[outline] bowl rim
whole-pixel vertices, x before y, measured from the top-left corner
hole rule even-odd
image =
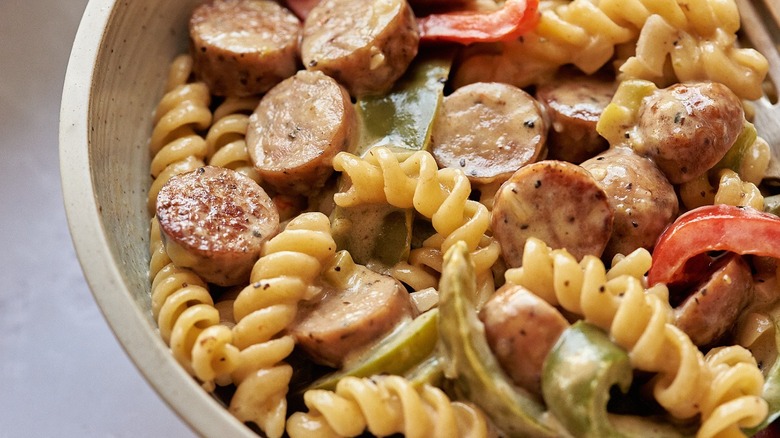
[[[90,0],[85,9],[74,40],[64,80],[60,109],[59,138],[60,174],[65,211],[72,241],[83,272],[92,294],[109,326],[125,352],[146,380],[169,407],[195,432],[203,436],[236,436],[257,437],[252,431],[229,413],[223,405],[201,388],[197,382],[177,363],[157,332],[148,325],[148,318],[136,304],[118,268],[119,264],[112,254],[97,202],[89,154],[89,116],[95,77],[95,69],[106,34],[106,29],[117,9],[127,3],[117,0]]]

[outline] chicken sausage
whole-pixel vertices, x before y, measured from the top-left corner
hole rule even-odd
[[[634,148],[640,154],[652,158],[667,177],[671,183],[678,184],[690,181],[703,174],[720,161],[733,144],[742,130],[744,122],[744,110],[740,99],[727,87],[719,83],[703,82],[677,84],[665,89],[659,90],[643,100],[639,110],[639,120],[635,134],[638,138],[633,139]]]
[[[664,175],[650,159],[637,155],[632,149],[624,147],[616,147],[603,152],[597,156],[582,163],[582,167],[589,171],[599,185],[606,193],[614,214],[612,234],[603,254],[604,261],[611,260],[617,253],[626,255],[640,247],[651,251],[659,235],[677,216],[679,211],[678,200],[674,188],[668,181]]]
[[[711,275],[708,281],[683,301],[675,310],[675,325],[687,333],[693,342],[699,346],[709,346],[722,337],[729,329],[735,325],[742,311],[753,299],[753,282],[750,267],[737,255],[729,255],[719,268]]]
[[[606,194],[589,173],[578,165],[561,161],[545,160],[521,168],[501,186],[496,195],[492,218],[492,227],[495,238],[500,242],[503,258],[509,267],[521,267],[524,247],[529,236],[539,238],[553,248],[565,248],[577,259],[590,255],[601,256],[611,236],[613,220],[613,212]]]
[[[476,83],[458,89],[444,99],[442,107],[436,119],[432,134],[432,152],[439,166],[461,169],[473,184],[501,183],[507,179],[519,168],[538,159],[543,150],[547,136],[547,127],[539,103],[531,96],[515,86],[498,83]]]
[[[297,319],[288,330],[296,339],[298,344],[318,363],[338,368],[348,359],[359,355],[374,342],[388,333],[399,324],[415,317],[414,305],[409,294],[400,282],[391,277],[374,272],[361,265],[352,265],[352,269],[337,265],[334,269],[345,269],[350,270],[346,284],[332,284],[324,281],[322,298],[314,302],[301,302]]]
[[[304,24],[301,51],[304,65],[307,69],[321,71],[334,78],[347,87],[352,96],[384,94],[405,71],[418,50],[419,34],[415,17],[406,0],[367,1],[363,0],[323,0],[311,11]]]
[[[346,91],[336,81],[320,72],[304,70],[280,83],[265,95],[250,118],[246,138],[248,151],[265,184],[282,193],[289,194],[308,194],[322,187],[333,171],[331,163],[337,153],[349,148],[355,136],[357,121],[354,108]]]
[[[596,132],[596,125],[604,109],[611,101],[616,89],[616,82],[596,76],[565,76],[542,85],[537,89],[536,96],[545,108],[550,120],[551,127],[547,143],[548,153],[547,158],[577,163],[581,163],[607,149],[609,143]]]
[[[196,76],[207,84],[212,94],[226,96],[246,96],[264,93],[283,79],[293,75],[298,68],[299,40],[301,25],[296,16],[276,2],[269,0],[213,0],[196,7],[190,18],[189,29],[193,67]]]
[[[502,368],[517,385],[541,396],[541,376],[544,361],[562,333],[570,325],[557,309],[522,286],[507,284],[500,288],[486,303],[480,311],[479,317],[485,326],[485,333],[490,347]]]
[[[279,216],[271,199],[256,182],[233,170],[210,166],[206,166],[191,172],[173,177],[163,186],[158,195],[156,212],[166,250],[171,259],[177,266],[191,269],[207,281],[222,286],[230,286],[248,282],[251,269],[258,258],[263,243],[279,232]]]

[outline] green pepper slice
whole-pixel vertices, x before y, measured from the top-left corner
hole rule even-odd
[[[605,332],[592,324],[580,321],[565,330],[545,361],[542,378],[542,388],[544,399],[549,409],[571,434],[578,437],[675,437],[692,436],[693,432],[646,417],[609,414],[607,408],[611,388],[616,385],[624,393],[628,391],[633,377],[631,364],[627,353],[611,341]]]
[[[413,209],[402,209],[384,204],[368,204],[345,208],[335,207],[331,217],[333,237],[337,244],[339,250],[347,250],[356,262],[365,266],[377,272],[386,273],[389,268],[409,257],[412,235]]]
[[[755,428],[747,430],[746,431],[750,436],[764,429],[780,418],[780,355],[766,373],[762,396],[768,403],[768,415],[764,422]],[[774,311],[771,315],[772,322],[775,332],[775,348],[780,352],[780,317],[779,319]]]
[[[453,51],[440,48],[435,51],[429,51],[417,57],[405,74],[395,85],[391,92],[382,96],[368,96],[359,99],[355,105],[360,123],[360,138],[355,149],[348,151],[361,157],[371,148],[377,146],[386,146],[399,150],[415,151],[428,149],[433,124],[443,97],[443,90],[449,74],[453,58]]]
[[[559,435],[553,427],[543,422],[544,406],[538,399],[523,389],[516,386],[500,367],[486,340],[484,326],[477,316],[474,300],[476,296],[476,277],[468,249],[464,242],[458,242],[446,252],[440,287],[440,309],[439,334],[444,355],[449,360],[445,365],[445,376],[453,380],[456,393],[480,407],[491,419],[495,425],[509,436],[518,437],[554,437]]]
[[[319,389],[334,390],[338,381],[347,376],[364,377],[380,374],[387,374],[402,375],[413,371],[420,372],[417,367],[422,363],[428,362],[438,341],[437,323],[439,318],[439,309],[433,309],[418,316],[414,320],[398,329],[383,339],[365,355],[357,360],[355,364],[347,368],[325,376],[314,382],[308,389]],[[425,369],[426,374],[434,371]]]
[[[747,153],[749,149],[755,142],[757,138],[757,132],[754,125],[746,121],[740,134],[737,138],[734,143],[721,160],[715,165],[713,169],[730,169],[738,173],[739,173],[742,160]]]

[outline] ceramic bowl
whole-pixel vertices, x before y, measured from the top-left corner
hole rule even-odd
[[[153,111],[162,95],[169,66],[173,58],[187,50],[187,19],[197,0],[185,0],[170,2],[155,0],[91,0],[86,9],[74,42],[65,80],[60,117],[60,153],[62,182],[67,216],[78,257],[95,298],[119,341],[141,372],[164,400],[198,433],[205,436],[257,436],[228,412],[220,401],[209,394],[177,364],[159,335],[151,314],[150,283],[148,276],[150,219],[146,209],[146,195],[150,182],[148,140],[151,132]]]

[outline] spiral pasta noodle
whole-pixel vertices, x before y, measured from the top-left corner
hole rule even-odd
[[[767,61],[760,53],[752,49],[736,47],[736,31],[739,25],[732,22],[738,13],[734,4],[710,2],[710,8],[727,10],[711,14],[721,20],[704,20],[700,22],[692,19],[682,26],[672,24],[660,15],[651,15],[645,24],[638,39],[635,56],[629,59],[620,68],[620,78],[625,79],[631,78],[652,80],[657,83],[680,82],[698,80],[710,80],[725,84],[739,96],[748,99],[756,99],[762,96],[762,82],[768,71]],[[674,78],[665,78],[665,69],[667,58],[671,60],[671,70],[674,74]],[[701,12],[702,8],[689,8],[694,12]]]
[[[560,66],[572,64],[587,74],[593,74],[613,58],[618,47],[635,46],[634,55],[629,57],[619,56],[617,66],[621,72],[622,79],[639,78],[661,83],[674,79],[680,81],[709,79],[727,84],[740,97],[754,99],[762,95],[762,82],[768,70],[766,59],[756,50],[736,47],[736,32],[739,27],[739,14],[734,0],[697,0],[693,2],[674,0],[542,0],[539,7],[540,19],[536,28],[516,41],[505,43],[501,55],[478,53],[465,61],[465,73],[458,72],[460,85],[478,80],[498,80],[522,87],[541,82]],[[673,78],[666,77],[667,58],[671,58]],[[524,65],[495,67],[499,63],[519,63]],[[469,69],[476,69],[475,77],[470,77]],[[496,71],[483,71],[493,67]]]
[[[238,362],[238,351],[232,344],[232,331],[220,323],[220,317],[209,291],[206,282],[191,270],[176,267],[168,257],[161,239],[159,223],[155,217],[152,221],[150,248],[151,252],[150,275],[153,279],[151,287],[152,313],[158,324],[161,337],[170,347],[174,357],[188,372],[200,380],[207,391],[213,391],[216,384],[224,385],[230,383],[230,373]]]
[[[205,138],[208,151],[207,155],[209,164],[215,166],[229,168],[243,174],[256,182],[260,182],[260,176],[253,164],[248,152],[245,138],[249,122],[249,115],[258,105],[259,99],[255,97],[245,97],[241,98],[229,97],[215,109],[213,116],[213,122]]]
[[[652,383],[653,394],[657,402],[676,418],[687,419],[701,413],[703,424],[697,437],[711,437],[728,428],[754,426],[762,421],[761,411],[754,412],[755,406],[764,403],[760,398],[763,378],[753,360],[752,367],[758,374],[752,372],[745,356],[736,347],[727,351],[737,356],[728,355],[705,358],[686,334],[672,324],[672,310],[668,303],[668,290],[661,284],[646,290],[641,277],[650,265],[651,255],[641,248],[617,262],[609,273],[598,258],[588,255],[579,263],[566,250],[552,250],[543,242],[533,238],[528,240],[524,251],[522,267],[506,271],[506,282],[524,286],[550,303],[561,307],[606,330],[615,343],[628,351],[632,366],[636,369],[656,373]],[[747,379],[748,383],[731,390],[735,378]]]
[[[488,425],[483,413],[471,405],[450,400],[444,392],[435,387],[425,384],[418,388],[402,377],[388,375],[368,378],[345,377],[339,381],[335,391],[309,390],[304,395],[304,401],[310,412],[293,414],[288,421],[287,431],[291,438],[306,437],[348,437],[359,436],[366,430],[377,436],[385,436],[401,433],[410,438],[435,437],[462,437],[475,438],[488,436]]]
[[[410,154],[396,154],[386,147],[377,147],[370,150],[364,159],[344,152],[338,154],[334,159],[334,168],[347,174],[353,183],[348,190],[334,195],[334,201],[338,206],[345,207],[368,203],[387,203],[399,208],[412,208],[430,220],[436,233],[423,243],[423,248],[433,248],[435,252],[434,260],[428,260],[427,266],[441,271],[442,254],[459,240],[466,241],[475,263],[478,277],[488,272],[499,256],[498,243],[486,234],[490,224],[490,213],[484,205],[470,199],[471,185],[464,173],[457,169],[439,169],[432,155],[424,150]]]
[[[209,107],[211,97],[207,86],[201,82],[187,82],[191,71],[192,59],[187,55],[181,55],[174,60],[170,68],[169,79],[165,94],[157,106],[153,119],[154,126],[149,145],[152,160],[150,170],[153,181],[149,190],[147,204],[149,212],[153,214],[157,195],[162,187],[172,176],[188,172],[203,166],[207,151],[206,141],[195,132],[205,130],[211,125],[212,116]]]
[[[698,437],[727,436],[743,436],[740,427],[752,427],[761,423],[768,414],[768,405],[761,397],[764,381],[763,375],[756,365],[756,361],[749,351],[739,345],[712,349],[704,358],[714,377],[702,406],[702,425],[698,433]]]
[[[314,297],[320,290],[313,283],[320,274],[324,262],[335,254],[336,246],[330,232],[330,222],[323,213],[305,213],[292,220],[282,232],[264,244],[260,257],[254,266],[250,278],[250,285],[243,289],[235,299],[233,308],[236,324],[232,329],[233,343],[239,350],[239,366],[230,374],[237,388],[230,404],[230,410],[239,420],[255,422],[269,437],[278,437],[283,434],[286,415],[286,395],[293,369],[282,361],[292,352],[295,343],[294,339],[288,335],[277,337],[296,317],[298,301]]]

